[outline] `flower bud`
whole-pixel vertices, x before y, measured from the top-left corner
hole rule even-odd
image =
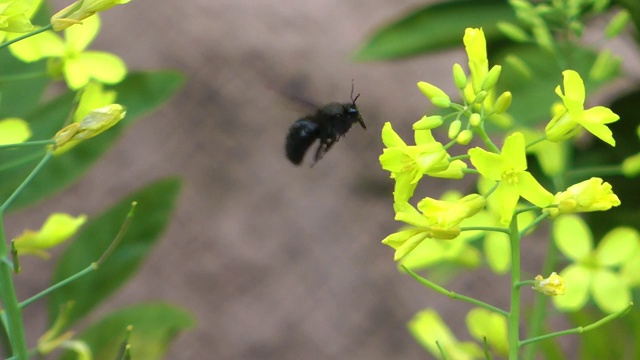
[[[469,122],[471,126],[476,127],[480,125],[482,120],[482,118],[480,114],[476,113],[472,113],[469,118]]]
[[[461,145],[468,145],[472,139],[473,137],[473,133],[470,129],[466,129],[462,131],[461,131],[456,138],[456,142]]]
[[[481,104],[485,100],[488,95],[488,92],[484,90],[478,92],[475,97],[473,101],[474,104]]]
[[[522,29],[518,26],[509,22],[499,21],[497,25],[498,30],[502,32],[506,36],[510,39],[516,42],[521,42],[519,43],[527,42],[531,40],[529,34]]]
[[[465,73],[461,65],[457,63],[456,62],[453,66],[453,76],[454,82],[456,86],[459,90],[463,90],[466,86],[467,82],[467,78]]]
[[[632,178],[640,174],[640,153],[639,153],[625,159],[622,163],[622,171],[623,175],[629,178]]]
[[[131,0],[85,0],[83,1],[77,1],[56,13],[51,18],[51,22],[54,31],[60,31],[69,27],[75,24],[80,24],[85,19],[93,15],[98,12],[104,11],[116,5],[128,3]]]
[[[511,92],[507,91],[501,94],[496,101],[495,106],[495,113],[500,114],[506,112],[506,110],[510,107],[512,100],[512,96]]]
[[[493,88],[496,84],[499,79],[501,72],[501,66],[499,65],[494,65],[489,71],[484,79],[481,87],[482,89],[487,91]]]
[[[615,56],[608,50],[602,50],[598,55],[589,72],[589,76],[592,80],[597,81],[603,81],[612,76],[618,72],[620,68],[621,60],[619,57]]]
[[[448,108],[451,102],[449,97],[444,91],[433,85],[426,82],[419,82],[417,85],[424,95],[428,97],[434,105],[440,107],[444,108]]]
[[[438,127],[442,125],[443,123],[442,116],[423,116],[420,120],[413,124],[413,130],[430,130]]]
[[[449,139],[453,139],[456,138],[460,131],[462,125],[462,121],[455,119],[457,120],[452,121],[449,127],[448,131],[448,135]]]
[[[605,30],[605,36],[610,39],[615,37],[619,35],[624,29],[631,19],[630,13],[625,9],[618,12],[611,20],[607,26]]]

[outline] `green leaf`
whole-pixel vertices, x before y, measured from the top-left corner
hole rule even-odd
[[[79,339],[85,341],[92,350],[94,360],[109,360],[118,359],[119,350],[127,331],[127,327],[131,325],[132,329],[129,341],[131,348],[131,358],[137,360],[156,360],[162,358],[166,352],[171,341],[182,331],[192,328],[195,324],[193,316],[185,310],[170,304],[160,303],[146,303],[119,310],[108,315],[90,327],[80,335]],[[65,360],[72,360],[76,359],[75,355],[68,351],[60,359]]]
[[[123,120],[111,129],[96,137],[86,141],[60,156],[54,157],[44,168],[12,205],[10,210],[15,210],[37,202],[69,186],[86,172],[115,142],[127,127],[137,120],[143,114],[156,108],[169,99],[183,82],[183,76],[175,72],[168,71],[164,72],[142,73],[132,73],[121,83],[112,88],[118,93],[117,102],[127,107],[127,115]],[[73,93],[67,93],[41,107],[28,118],[33,132],[32,140],[49,139],[61,128],[70,110],[73,97]],[[1,173],[3,180],[0,184],[0,199],[6,199],[34,167],[39,158],[35,158],[31,161]],[[37,154],[32,148],[26,148],[0,152],[0,164],[5,164],[12,161]]]
[[[126,234],[110,256],[97,270],[72,282],[53,293],[49,302],[49,321],[53,322],[62,304],[73,300],[73,306],[69,315],[69,325],[83,317],[111,295],[133,275],[152,248],[169,222],[181,184],[178,179],[164,179],[150,185],[124,199],[106,212],[91,219],[61,256],[55,269],[52,284],[55,284],[77,273],[99,259],[115,238],[130,208],[133,201],[138,201],[134,217]]]
[[[38,106],[45,90],[50,81],[46,74],[46,61],[42,61],[35,63],[25,63],[13,57],[9,50],[6,48],[0,51],[0,92],[0,118],[9,117],[23,117],[28,120],[25,116]],[[49,23],[50,13],[48,4],[42,4],[40,8],[32,20],[34,24],[45,24]]]
[[[384,60],[395,59],[418,55],[438,50],[461,46],[465,29],[469,27],[483,28],[487,40],[505,39],[496,26],[499,21],[517,22],[512,9],[502,0],[463,0],[445,2],[419,8],[383,27],[371,36],[355,54],[355,59],[359,61]]]

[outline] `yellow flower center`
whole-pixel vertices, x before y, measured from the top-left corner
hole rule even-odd
[[[506,171],[502,174],[502,181],[503,181],[509,184],[517,184],[518,182],[518,173],[515,169],[511,169]]]

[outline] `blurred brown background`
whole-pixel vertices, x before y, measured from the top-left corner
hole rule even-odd
[[[388,63],[353,63],[349,56],[377,26],[424,2],[416,0],[280,1],[136,0],[103,14],[103,31],[92,47],[122,56],[132,69],[178,69],[188,77],[185,86],[168,105],[136,124],[117,145],[79,184],[35,210],[9,219],[15,229],[38,226],[50,211],[95,214],[126,194],[159,177],[179,175],[185,180],[178,207],[168,232],[134,279],[94,316],[123,305],[162,298],[192,310],[199,322],[196,328],[179,336],[167,358],[172,359],[421,359],[431,358],[409,335],[405,325],[415,312],[429,306],[438,308],[448,323],[462,325],[468,306],[437,295],[397,272],[392,250],[379,242],[399,226],[393,219],[391,194],[392,184],[377,162],[382,149],[380,131],[384,121],[392,121],[399,132],[410,140],[410,125],[428,110],[428,102],[414,84],[422,79],[452,89],[451,61],[465,62],[461,51],[426,58]],[[284,138],[290,124],[308,111],[291,103],[272,88],[290,89],[320,103],[348,100],[352,78],[361,96],[358,103],[368,128],[366,132],[356,126],[313,168],[292,166],[284,156]],[[494,292],[494,305],[505,306],[508,290],[483,272],[458,279],[450,288],[467,293]],[[26,270],[19,290],[27,295],[43,288],[48,284],[48,265],[32,264],[43,271]],[[36,329],[29,340],[33,343],[44,325],[41,303],[26,311],[29,328]],[[440,195],[439,185],[433,185],[432,196]]]

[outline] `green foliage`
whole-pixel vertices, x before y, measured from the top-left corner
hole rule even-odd
[[[182,182],[174,178],[159,180],[124,198],[103,213],[93,217],[83,226],[87,216],[57,213],[46,221],[40,231],[26,230],[10,244],[5,237],[2,216],[9,210],[15,211],[34,204],[57,193],[77,181],[111,148],[126,129],[144,115],[165,103],[185,81],[182,75],[172,71],[140,72],[129,74],[122,80],[126,67],[114,54],[93,52],[82,58],[68,52],[52,29],[65,29],[66,35],[80,42],[83,51],[100,27],[96,13],[130,1],[126,0],[82,0],[57,13],[52,21],[47,5],[38,8],[40,1],[14,0],[0,8],[0,17],[6,22],[0,33],[0,119],[4,133],[0,150],[0,290],[3,311],[0,344],[7,358],[25,360],[34,355],[43,356],[62,347],[68,349],[62,358],[90,358],[91,349],[95,359],[114,359],[125,343],[128,349],[120,359],[158,359],[164,355],[174,337],[193,326],[194,320],[188,312],[173,305],[161,303],[141,304],[115,311],[88,327],[80,337],[73,337],[74,332],[68,330],[106,300],[133,277],[168,226]],[[20,257],[28,255],[48,256],[47,250],[76,235],[57,261],[51,286],[21,302],[17,298],[14,285],[14,272],[20,271]],[[32,303],[47,296],[49,328],[40,337],[36,346],[28,350],[22,316]],[[63,72],[68,86],[76,91],[67,91],[43,102],[43,95]],[[21,47],[33,56],[24,63],[13,57]],[[101,72],[110,59],[118,62],[117,71]],[[68,78],[73,67],[75,79]],[[110,84],[107,88],[95,80]],[[83,20],[87,26],[76,25]]]
[[[145,215],[135,218],[121,242],[103,265],[96,271],[61,288],[52,295],[48,303],[50,323],[55,320],[62,304],[72,301],[73,305],[68,316],[68,326],[83,317],[99,304],[108,298],[132,276],[153,247],[167,225],[176,201],[181,182],[176,179],[165,179],[152,184],[137,192],[126,197],[103,214],[92,218],[66,249],[58,261],[52,281],[55,284],[75,274],[88,266],[90,262],[97,261],[106,250],[118,233],[119,227],[128,212],[133,201],[137,201],[136,213]]]
[[[106,153],[126,129],[143,115],[155,109],[170,98],[184,81],[183,76],[175,72],[167,71],[129,74],[125,80],[112,88],[118,93],[118,101],[127,108],[127,116],[114,128],[100,136],[84,142],[49,162],[30,186],[30,191],[19,197],[10,209],[14,210],[34,204],[64,189],[76,181],[84,174]],[[33,130],[33,139],[49,139],[61,127],[70,109],[70,105],[73,99],[73,93],[68,92],[36,108],[28,117]],[[0,184],[0,198],[6,198],[29,173],[38,159],[34,159],[3,173],[3,180]],[[0,153],[0,160],[9,161],[17,161],[21,158],[32,158],[34,151],[30,149],[21,149],[8,152]]]
[[[355,54],[355,59],[360,61],[389,60],[409,57],[459,46],[459,34],[463,33],[466,27],[482,27],[488,39],[497,40],[505,38],[498,30],[496,24],[500,21],[511,21],[515,19],[512,9],[502,0],[458,0],[438,3],[421,7],[416,9],[376,31]]]
[[[95,360],[107,360],[118,359],[119,348],[124,339],[128,326],[132,326],[131,334],[128,342],[131,348],[131,358],[137,360],[150,360],[162,358],[167,350],[168,345],[179,332],[192,328],[196,324],[193,316],[187,312],[173,305],[162,303],[143,303],[116,311],[106,316],[85,330],[79,337],[90,346]],[[75,354],[68,352],[62,355],[61,360],[76,360]]]

